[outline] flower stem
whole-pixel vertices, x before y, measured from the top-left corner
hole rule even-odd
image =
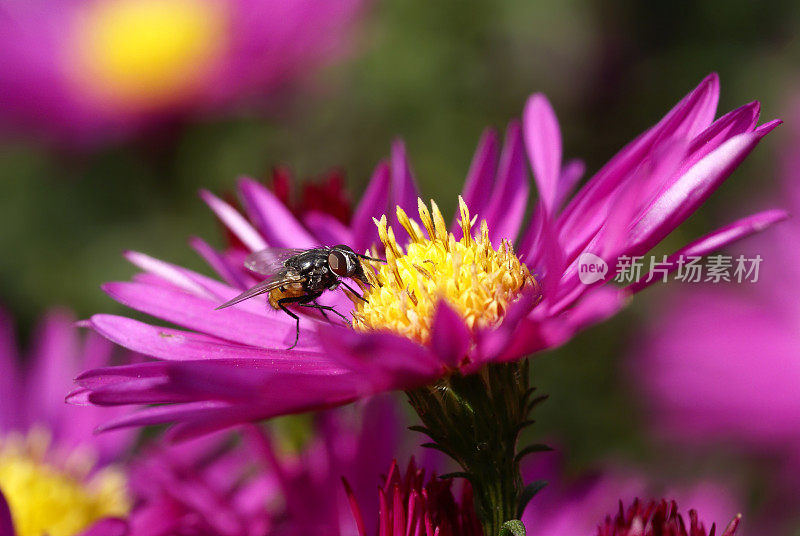
[[[407,392],[411,404],[420,416],[424,426],[413,428],[428,435],[434,442],[424,445],[444,452],[454,459],[465,471],[450,476],[462,476],[469,480],[473,489],[476,511],[482,523],[485,536],[498,536],[504,522],[518,518],[526,496],[519,468],[519,457],[516,449],[519,432],[532,422],[527,419],[531,408],[546,397],[530,398],[534,390],[529,387],[528,360],[509,363],[488,365],[479,372],[468,376],[454,375],[439,383]]]

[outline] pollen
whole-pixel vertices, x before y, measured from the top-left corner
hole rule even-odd
[[[8,503],[17,536],[72,536],[81,532],[95,522],[106,517],[126,516],[131,509],[126,489],[125,479],[122,473],[110,468],[92,472],[93,461],[87,453],[74,451],[70,453],[56,452],[50,446],[50,435],[41,428],[34,428],[26,436],[14,432],[0,440],[0,489]]]
[[[510,241],[503,239],[496,250],[492,245],[486,220],[481,221],[479,232],[474,236],[472,231],[476,218],[471,218],[465,202],[459,196],[460,224],[464,236],[458,240],[448,232],[439,208],[432,200],[430,209],[419,199],[418,206],[421,226],[397,206],[398,221],[411,237],[405,251],[398,243],[385,215],[376,222],[380,239],[385,248],[386,263],[374,264],[376,270],[365,270],[371,286],[364,288],[364,300],[355,300],[353,327],[359,331],[389,330],[420,342],[426,342],[430,335],[431,324],[438,302],[443,299],[461,316],[470,329],[495,325],[503,318],[509,306],[524,290],[538,290],[538,284],[525,265],[516,256]]]

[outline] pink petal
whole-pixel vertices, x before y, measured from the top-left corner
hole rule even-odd
[[[352,244],[353,240],[351,230],[334,217],[328,214],[314,211],[305,214],[304,219],[305,224],[314,235],[317,243],[323,245]]]
[[[497,132],[493,129],[486,129],[482,135],[472,160],[462,192],[462,197],[472,214],[482,215],[490,200],[488,193],[492,191],[498,159],[499,149],[499,141]],[[462,237],[461,227],[457,224],[458,216],[455,216],[451,227],[457,241]]]
[[[260,315],[245,311],[237,306],[221,310],[214,310],[218,303],[174,290],[135,283],[116,282],[103,285],[104,290],[116,301],[140,311],[187,328],[219,337],[226,340],[264,348],[285,348],[295,339],[295,324],[291,318],[279,311]],[[306,336],[301,336],[297,346],[304,347],[314,344],[309,320],[301,319],[301,335],[304,331]]]
[[[417,201],[419,194],[408,158],[405,145],[403,141],[398,139],[393,142],[392,147],[392,158],[391,162],[392,170],[392,191],[394,204],[400,206],[408,213],[414,213],[417,206]]]
[[[224,224],[229,229],[252,251],[257,251],[265,248],[267,244],[261,236],[243,216],[235,209],[225,202],[215,196],[207,190],[201,190],[200,195],[203,200],[208,204],[211,209]]]
[[[717,75],[712,73],[674,107],[659,123],[642,134],[616,154],[578,193],[566,207],[559,220],[562,238],[575,241],[574,237],[586,229],[586,219],[596,214],[598,207],[603,207],[609,196],[647,156],[657,142],[676,136],[687,138],[691,138],[710,124],[719,94],[719,83]],[[576,241],[585,243],[584,238]]]
[[[741,162],[755,147],[763,136],[760,132],[739,134],[727,141],[691,168],[655,200],[632,230],[630,241],[634,255],[644,253],[660,241],[700,206],[711,194],[736,168]]]
[[[452,369],[457,369],[460,360],[467,354],[472,339],[470,331],[465,324],[463,320],[444,300],[440,300],[432,322],[430,346],[442,362]]]
[[[108,518],[99,521],[91,525],[89,529],[80,532],[78,536],[127,536],[129,533],[128,523],[121,519]]]
[[[525,142],[539,192],[540,197],[548,213],[552,214],[555,209],[556,200],[561,169],[562,147],[560,128],[554,111],[550,103],[544,95],[538,93],[531,96],[526,103],[523,113],[523,119]]]
[[[275,197],[273,193],[253,179],[246,177],[241,177],[238,182],[241,201],[248,215],[261,232],[267,245],[275,247],[310,248],[320,244],[312,237],[283,203]]]
[[[228,285],[240,289],[244,289],[248,287],[249,283],[245,278],[240,267],[232,265],[228,258],[218,252],[201,238],[194,237],[190,239],[190,245]]]
[[[213,295],[187,275],[188,271],[183,268],[135,251],[126,251],[123,256],[130,262],[144,271],[154,274],[182,289],[194,294],[211,299],[216,298]]]
[[[755,233],[760,232],[773,225],[788,218],[788,213],[782,210],[774,209],[758,213],[736,221],[709,234],[684,247],[667,258],[667,262],[671,271],[677,268],[679,257],[702,256],[708,254],[730,244]],[[656,282],[662,280],[658,277],[653,277],[650,282],[646,282],[649,276],[644,276],[643,278],[627,287],[631,293],[636,293]]]
[[[558,184],[554,205],[554,209],[557,210],[563,206],[573,192],[586,171],[586,165],[582,160],[574,159],[565,163],[562,169]]]
[[[375,169],[369,183],[359,204],[354,212],[351,225],[353,236],[353,248],[357,251],[363,251],[378,242],[377,229],[372,218],[378,219],[387,212],[389,205],[390,178],[391,174],[389,165],[382,162]]]
[[[15,532],[9,506],[1,490],[0,492],[0,536],[14,536]]]
[[[154,326],[125,317],[112,315],[94,315],[91,319],[91,325],[96,331],[115,343],[134,351],[161,359],[176,361],[210,359],[223,359],[262,360],[275,364],[298,361],[303,362],[311,362],[320,358],[319,352],[296,349],[288,352],[282,349],[268,349],[234,344],[218,338],[192,332]]]
[[[498,170],[498,180],[492,192],[490,204],[483,216],[488,222],[490,237],[495,247],[499,247],[501,239],[515,241],[524,216],[527,205],[529,186],[524,157],[523,142],[520,127],[517,122],[511,122],[507,130],[505,146],[502,153]]]

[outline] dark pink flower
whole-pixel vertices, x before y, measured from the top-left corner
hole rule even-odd
[[[367,302],[352,303],[341,293],[326,292],[325,303],[344,313],[352,311],[355,328],[330,325],[315,314],[302,314],[298,347],[287,352],[295,337],[295,320],[268,309],[261,297],[221,310],[213,309],[259,281],[241,266],[242,252],[218,252],[199,238],[191,243],[220,276],[223,282],[133,251],[126,257],[144,271],[131,282],[114,282],[103,287],[114,300],[183,328],[158,327],[120,316],[95,315],[89,323],[112,341],[155,358],[152,362],[87,371],[77,379],[89,402],[103,406],[158,404],[108,424],[105,429],[170,422],[180,423],[172,432],[178,437],[190,437],[243,422],[340,405],[377,392],[430,385],[457,372],[468,375],[491,363],[504,363],[566,342],[578,331],[618,312],[633,294],[647,285],[643,280],[625,288],[607,284],[609,277],[588,286],[579,280],[579,257],[586,251],[608,260],[647,253],[701,205],[779,121],[757,126],[759,103],[748,104],[714,120],[719,87],[716,75],[709,76],[662,119],[628,145],[573,195],[583,167],[574,160],[562,165],[560,129],[548,101],[538,93],[529,99],[521,120],[510,123],[502,150],[496,132],[485,132],[472,163],[450,234],[438,207],[422,205],[402,142],[394,144],[391,161],[379,164],[349,226],[320,211],[307,212],[302,225],[270,191],[252,179],[242,178],[238,188],[247,218],[208,191],[201,197],[251,252],[270,246],[304,248],[347,243],[359,252],[383,243],[389,261],[370,277],[375,284],[366,290]],[[749,216],[701,238],[680,251],[699,256],[784,219],[783,211],[771,210]],[[540,194],[525,227],[529,189],[529,165]],[[421,225],[407,217],[419,210]],[[469,214],[478,214],[483,220],[474,224]]]
[[[596,536],[715,536],[715,525],[711,526],[710,532],[706,531],[705,526],[701,523],[695,510],[689,510],[689,524],[687,525],[678,511],[677,502],[662,500],[658,502],[652,501],[648,503],[641,502],[637,499],[626,510],[620,501],[618,513],[614,517],[608,516],[603,524],[598,529]],[[720,536],[734,536],[741,517],[735,517]]]
[[[358,530],[358,536],[483,536],[483,530],[475,512],[470,484],[466,483],[462,488],[459,499],[455,498],[452,479],[439,479],[435,473],[427,476],[425,470],[417,467],[413,457],[403,471],[394,460],[378,492],[380,503],[378,511],[378,532],[366,530],[365,518],[374,511],[361,508],[346,479],[345,483]]]
[[[213,113],[232,106],[258,102],[263,107],[265,96],[272,97],[342,50],[364,4],[361,0],[336,0],[321,2],[306,0],[117,0],[103,1],[77,0],[64,3],[55,10],[50,2],[35,0],[31,2],[6,4],[0,22],[0,61],[5,67],[0,75],[0,91],[3,95],[3,118],[48,133],[67,143],[102,143],[108,139],[127,135],[153,123],[170,121],[197,113]]]

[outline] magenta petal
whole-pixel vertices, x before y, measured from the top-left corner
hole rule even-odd
[[[71,387],[71,380],[79,364],[75,358],[82,357],[73,316],[63,311],[50,312],[37,330],[35,347],[33,351],[30,375],[34,383],[28,385],[26,404],[29,422],[40,421],[56,432],[65,425],[62,421],[64,410],[64,395]]]
[[[244,289],[248,287],[249,283],[245,278],[242,273],[241,267],[233,265],[229,259],[218,252],[205,241],[198,237],[194,237],[189,241],[190,245],[228,285],[240,289]]]
[[[0,491],[0,536],[14,536],[15,532],[9,506],[1,490]]]
[[[343,224],[336,218],[328,214],[320,212],[313,211],[305,214],[304,219],[305,224],[314,235],[317,243],[322,245],[353,244],[352,234],[349,228]]]
[[[124,416],[116,418],[98,427],[98,431],[102,432],[135,426],[146,426],[162,424],[196,418],[201,419],[215,412],[223,412],[231,408],[230,403],[215,401],[205,401],[182,404],[153,406],[145,408]]]
[[[729,112],[713,123],[704,131],[693,139],[688,151],[691,156],[684,165],[687,169],[727,140],[736,135],[752,131],[757,123],[760,111],[760,103],[753,102]]]
[[[264,360],[272,363],[291,362],[298,360],[319,359],[320,354],[299,349],[290,353],[280,349],[268,349],[234,344],[219,338],[192,332],[154,326],[125,317],[112,315],[94,315],[91,320],[91,326],[99,333],[115,343],[134,351],[160,359],[180,361],[186,360],[223,359],[232,358],[241,359]]]
[[[146,272],[154,274],[178,287],[196,295],[213,299],[215,296],[188,275],[190,271],[183,268],[139,252],[133,251],[126,251],[123,256],[133,264]]]
[[[597,213],[597,207],[602,207],[610,195],[629,174],[638,167],[647,156],[657,142],[673,137],[691,138],[711,124],[719,93],[719,83],[717,75],[712,73],[665,115],[659,123],[642,134],[619,151],[581,190],[566,207],[560,219],[561,237],[567,239],[586,230],[586,220]]]
[[[243,216],[235,209],[225,202],[206,190],[200,190],[200,196],[228,229],[232,232],[252,251],[257,251],[265,248],[267,244],[261,236]]]
[[[504,239],[515,241],[524,218],[528,199],[529,185],[524,156],[524,151],[521,130],[518,122],[514,121],[508,125],[505,142],[498,170],[498,179],[491,196],[490,204],[483,216],[487,221],[489,229],[490,237],[495,247],[499,247],[500,241]]]
[[[490,198],[487,194],[493,187],[499,151],[499,141],[497,132],[493,129],[486,129],[482,135],[472,160],[462,192],[463,199],[473,214],[484,215],[484,209],[489,205]],[[456,223],[459,217],[455,216],[451,227],[457,241],[462,237],[461,227]]]
[[[414,214],[417,210],[417,201],[419,197],[418,189],[408,159],[404,142],[400,140],[395,140],[392,145],[391,160],[391,183],[393,204],[399,206],[408,214]],[[408,236],[398,223],[395,206],[390,206],[387,216],[396,233],[401,236]]]
[[[127,536],[129,533],[128,523],[121,519],[109,518],[96,522],[88,529],[80,533],[79,536]]]
[[[561,169],[562,149],[561,134],[557,118],[551,105],[544,95],[538,93],[533,95],[528,99],[523,112],[523,126],[525,142],[539,192],[539,196],[548,212],[552,214],[555,208]]]
[[[261,314],[255,314],[237,306],[221,310],[214,310],[218,303],[175,290],[136,283],[117,282],[104,285],[104,290],[117,301],[140,311],[187,328],[219,337],[226,340],[264,348],[285,348],[289,339],[295,340],[295,325],[291,318],[278,312]],[[313,332],[310,326],[311,322],[301,318],[301,333],[305,331],[299,342],[299,346],[306,346],[314,342],[310,340]]]
[[[430,346],[444,364],[451,368],[456,369],[460,360],[466,356],[472,340],[470,331],[460,316],[449,306],[445,300],[440,300],[433,319],[431,330]]]
[[[351,225],[353,236],[353,248],[357,251],[363,251],[378,242],[377,229],[372,218],[378,219],[387,212],[389,205],[389,197],[391,174],[390,167],[383,162],[376,167],[359,204],[354,212]]]
[[[272,247],[310,248],[319,245],[289,210],[273,193],[253,179],[248,177],[241,177],[238,182],[241,201],[248,215],[261,232],[267,244]]]
[[[572,159],[564,164],[559,180],[553,209],[557,210],[562,207],[569,197],[573,192],[586,171],[586,166],[584,161],[577,159]]]
[[[322,325],[320,329],[320,340],[323,347],[333,359],[352,371],[360,377],[364,385],[364,395],[397,388],[404,389],[425,384],[441,376],[445,369],[445,364],[427,348],[399,335],[384,332],[360,333],[351,330]]]
[[[679,250],[667,258],[667,265],[671,271],[677,268],[680,257],[703,256],[748,236],[761,231],[775,224],[788,218],[788,213],[782,210],[773,209],[758,213],[736,221],[713,232],[699,239]],[[647,275],[626,288],[632,293],[638,292],[656,282],[661,281],[660,277],[652,277],[649,283]]]
[[[699,207],[755,147],[763,136],[758,132],[739,134],[727,141],[691,168],[655,200],[633,229],[631,233],[631,245],[635,254],[641,254],[647,251],[660,241]]]
[[[0,308],[0,430],[12,429],[23,424],[24,416],[19,409],[21,382],[19,377],[17,347],[14,328],[14,323],[10,315],[4,310]]]

